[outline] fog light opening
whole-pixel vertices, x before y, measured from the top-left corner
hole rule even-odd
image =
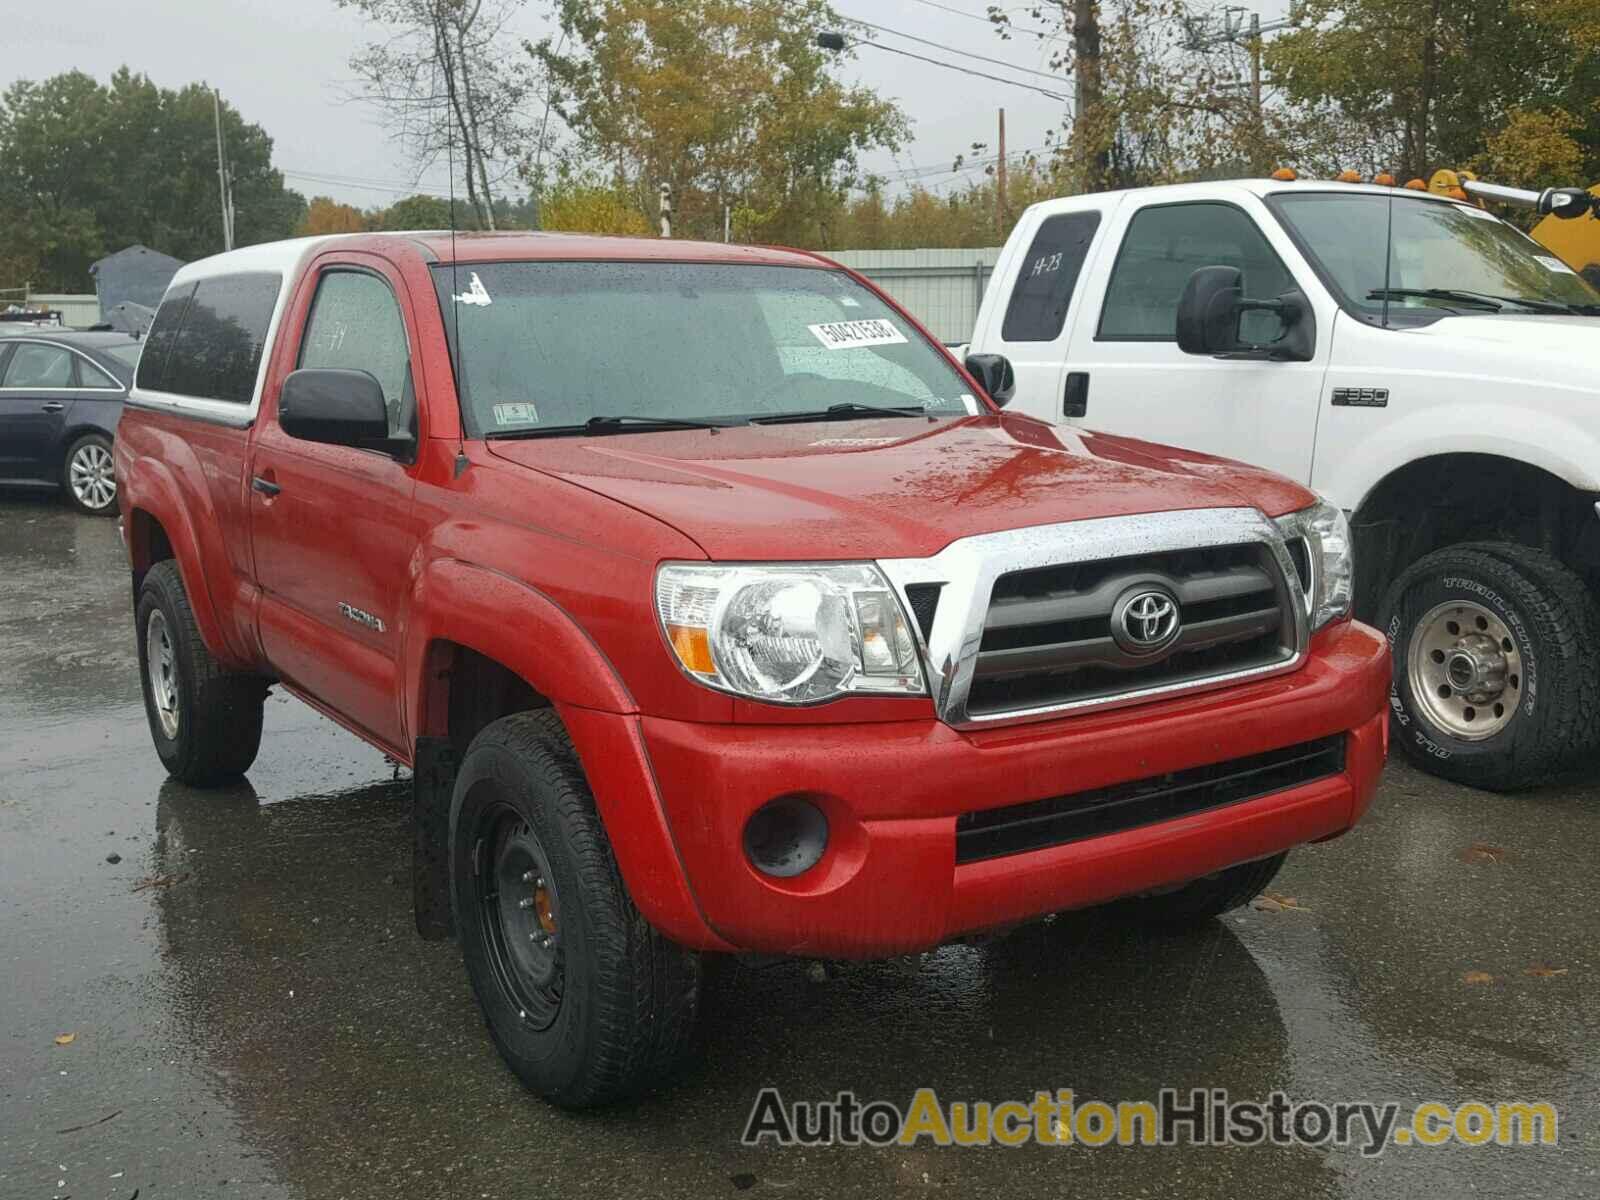
[[[806,872],[820,860],[826,849],[828,838],[828,819],[817,806],[799,797],[782,797],[766,804],[750,817],[744,830],[744,847],[748,859],[759,872],[775,878],[791,878]]]

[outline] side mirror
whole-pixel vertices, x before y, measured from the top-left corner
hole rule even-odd
[[[293,371],[283,382],[278,401],[278,423],[287,435],[301,440],[402,454],[414,445],[411,437],[390,438],[388,407],[380,384],[374,376],[360,369],[309,368]]]
[[[1014,370],[1008,359],[1001,355],[991,354],[967,355],[964,364],[967,370],[977,381],[997,407],[1004,408],[1015,395],[1015,379]]]
[[[1180,298],[1177,314],[1177,339],[1180,349],[1187,354],[1279,361],[1308,361],[1314,357],[1315,327],[1311,310],[1303,294],[1294,289],[1273,300],[1248,299],[1243,295],[1242,274],[1236,267],[1214,266],[1197,269],[1190,277]]]

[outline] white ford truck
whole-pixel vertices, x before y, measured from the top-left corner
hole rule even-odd
[[[1477,206],[1428,193],[1339,183],[1229,181],[1060,198],[1029,208],[1004,248],[978,316],[971,351],[1005,356],[1016,370],[1015,408],[1053,422],[1145,438],[1261,465],[1308,483],[1348,513],[1357,556],[1357,613],[1386,631],[1393,647],[1392,736],[1405,753],[1436,774],[1486,788],[1520,788],[1586,761],[1600,743],[1600,291],[1511,225]]]

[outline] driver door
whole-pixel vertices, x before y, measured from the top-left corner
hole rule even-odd
[[[267,659],[287,682],[387,746],[404,745],[399,679],[404,613],[409,593],[408,566],[419,537],[413,514],[415,463],[378,451],[309,442],[285,434],[277,419],[276,387],[264,399],[250,464],[252,544],[261,596],[257,627]],[[368,255],[343,254],[315,264],[296,299],[293,357],[273,374],[277,384],[292,368],[334,367],[366,370],[380,382],[389,406],[391,435],[410,432],[420,445],[419,406],[411,364],[419,362],[411,298],[401,277],[386,262]]]
[[[1098,263],[1088,286],[1103,297],[1098,318],[1076,323],[1067,363],[1088,376],[1083,414],[1068,423],[1246,461],[1304,482],[1310,479],[1321,388],[1328,368],[1333,312],[1317,312],[1318,338],[1311,362],[1273,362],[1193,356],[1180,351],[1176,339],[1177,304],[1191,273],[1204,266],[1234,266],[1243,273],[1246,296],[1271,299],[1297,286],[1315,303],[1321,289],[1303,287],[1294,272],[1310,273],[1286,239],[1277,245],[1248,210],[1229,201],[1209,200],[1191,203],[1126,205],[1114,215],[1108,235],[1119,250],[1108,262]]]

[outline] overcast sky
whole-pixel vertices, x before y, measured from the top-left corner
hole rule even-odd
[[[425,172],[419,187],[403,149],[388,139],[373,110],[346,98],[351,88],[348,57],[381,31],[328,0],[72,0],[68,3],[25,3],[5,21],[6,40],[0,47],[0,77],[7,83],[78,68],[103,80],[120,64],[145,73],[161,86],[175,88],[200,78],[220,88],[225,98],[275,140],[275,161],[293,187],[306,195],[327,194],[362,207],[381,205],[416,190],[443,192],[444,166]],[[845,70],[846,77],[870,84],[899,103],[913,121],[913,142],[898,155],[876,154],[864,165],[899,181],[911,176],[942,191],[962,182],[948,168],[974,142],[995,143],[996,109],[1006,107],[1009,151],[1043,148],[1046,130],[1060,125],[1064,106],[1034,91],[957,73],[874,47],[865,47]],[[839,13],[1031,70],[1047,70],[1048,50],[1034,37],[1001,41],[982,18],[989,0],[834,0]],[[1063,93],[1066,86],[951,54],[927,45],[883,34],[880,43]],[[548,30],[546,0],[529,0],[517,32],[535,40]],[[1282,11],[1282,0],[1260,0],[1259,9],[1269,18]]]

